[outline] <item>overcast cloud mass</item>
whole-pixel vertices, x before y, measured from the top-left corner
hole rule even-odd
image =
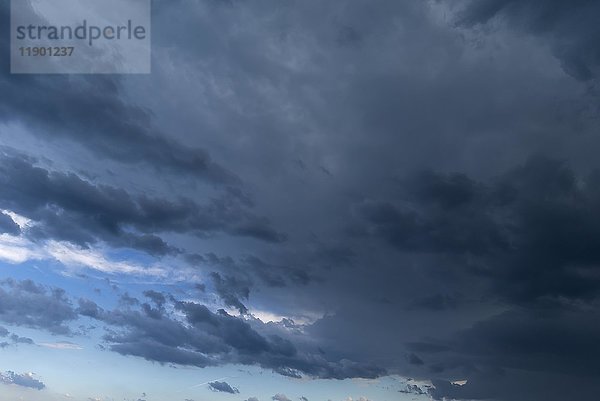
[[[600,3],[596,1],[430,0],[398,1],[154,0],[152,12],[152,73],[148,75],[22,75],[10,73],[10,1],[0,0],[0,398],[33,400],[237,401],[351,401],[440,400],[553,401],[597,399],[600,392],[600,168],[599,158]]]

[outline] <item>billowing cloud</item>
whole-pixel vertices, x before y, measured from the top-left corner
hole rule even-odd
[[[252,365],[258,365],[285,375],[296,377],[301,374],[316,377],[341,379],[351,377],[373,378],[385,373],[383,369],[370,364],[363,364],[345,359],[329,360],[319,350],[299,349],[289,340],[276,334],[262,335],[259,330],[267,331],[267,324],[255,322],[253,326],[241,318],[232,316],[221,310],[214,313],[200,303],[178,301],[172,298],[170,308],[153,308],[146,304],[108,311],[101,308],[91,300],[79,299],[78,313],[112,326],[115,330],[109,330],[104,337],[109,349],[120,354],[141,357],[151,361],[203,367],[232,363]],[[167,309],[173,309],[186,318],[182,322]]]
[[[46,387],[44,383],[35,377],[32,373],[28,373],[18,374],[12,371],[8,371],[4,373],[0,373],[0,383],[6,384],[10,385],[10,384],[23,387],[30,388],[38,390],[42,390]]]
[[[67,324],[76,319],[77,315],[74,311],[69,300],[62,289],[41,286],[29,280],[17,281],[8,279],[0,282],[0,320],[8,324],[17,325],[41,329],[57,334],[68,334],[72,331]]]

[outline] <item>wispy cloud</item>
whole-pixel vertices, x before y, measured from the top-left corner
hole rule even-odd
[[[64,342],[46,343],[39,343],[39,345],[47,348],[61,350],[81,350],[84,348],[83,347],[77,344],[66,341],[62,341]]]

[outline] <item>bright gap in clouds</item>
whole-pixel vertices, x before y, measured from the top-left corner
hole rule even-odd
[[[21,229],[21,235],[0,234],[0,260],[13,264],[19,264],[34,260],[57,261],[68,269],[66,273],[82,268],[86,268],[109,274],[139,275],[153,277],[164,277],[168,275],[167,270],[158,266],[146,266],[126,261],[112,260],[105,255],[101,249],[95,248],[84,249],[64,241],[57,241],[53,240],[36,242],[28,239],[23,233],[35,224],[30,219],[8,210],[1,210],[2,213],[10,217]]]

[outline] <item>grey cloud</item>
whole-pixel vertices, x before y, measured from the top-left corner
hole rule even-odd
[[[241,314],[246,314],[248,310],[241,301],[240,299],[248,299],[250,291],[248,286],[233,277],[221,277],[220,273],[213,272],[211,275],[217,293],[222,300],[229,306],[237,308]]]
[[[472,26],[476,24],[484,24],[495,18],[503,18],[513,28],[546,38],[550,43],[557,57],[562,59],[564,70],[578,79],[585,80],[597,78],[600,71],[600,53],[597,49],[596,44],[600,38],[600,30],[596,23],[596,17],[600,11],[599,3],[589,0],[581,0],[566,2],[558,0],[539,2],[531,0],[524,1],[502,0],[469,1],[467,8],[461,11],[459,22],[467,26]]]
[[[4,373],[0,373],[0,383],[7,384],[11,384],[23,387],[30,388],[38,390],[42,390],[46,387],[44,383],[36,378],[32,375],[27,373],[21,374],[17,374],[11,371],[8,371]]]
[[[362,364],[345,359],[335,360],[328,360],[321,354],[299,349],[289,340],[275,334],[263,335],[242,319],[228,315],[223,309],[214,314],[205,306],[197,303],[172,300],[174,309],[185,316],[185,322],[179,321],[164,308],[149,310],[142,305],[140,309],[130,307],[108,311],[104,310],[89,300],[81,299],[77,310],[80,314],[103,322],[115,328],[108,330],[104,337],[109,349],[121,354],[141,357],[152,361],[202,367],[233,363],[248,365],[258,365],[282,374],[297,377],[300,373],[315,377],[341,379],[351,377],[377,377],[385,373],[383,369],[370,365]]]
[[[568,166],[561,162],[541,157],[534,157],[521,166],[513,169],[486,184],[474,181],[464,176],[426,174],[418,177],[420,187],[409,190],[408,200],[396,204],[392,202],[367,202],[360,207],[360,215],[367,221],[366,234],[383,239],[391,246],[403,251],[453,255],[471,259],[465,264],[467,273],[490,278],[495,290],[502,296],[517,301],[526,301],[548,296],[562,296],[574,298],[589,298],[597,294],[596,264],[600,262],[599,246],[596,242],[600,228],[600,210],[597,206],[599,195],[597,189],[598,175],[594,173],[580,180]],[[452,299],[439,299],[421,300],[421,306],[437,307]]]
[[[161,293],[153,290],[147,290],[143,292],[143,295],[154,302],[158,307],[162,307],[166,302],[167,300],[164,294]]]
[[[138,299],[134,297],[131,297],[126,291],[124,294],[120,295],[119,299],[119,303],[123,305],[130,306],[137,305],[140,303]]]
[[[433,311],[437,311],[449,309],[454,309],[458,306],[461,301],[461,297],[456,295],[440,294],[435,294],[420,298],[412,302],[409,306],[409,308],[422,309]]]
[[[423,365],[424,363],[422,359],[420,357],[413,353],[410,353],[408,356],[408,362],[413,365]]]
[[[424,395],[428,393],[417,385],[413,384],[407,384],[405,388],[398,391],[401,392],[399,393],[409,394]]]
[[[22,337],[15,334],[12,334],[10,337],[11,341],[16,344],[27,344],[31,345],[35,343],[34,342],[31,338],[26,337]]]
[[[7,77],[4,88],[35,91],[60,89],[69,99],[90,93],[90,102],[72,110],[82,116],[94,105],[103,108],[98,116],[85,117],[103,129],[132,124],[132,134],[124,139],[93,131],[83,147],[97,146],[97,155],[137,164],[157,154],[157,181],[173,182],[174,172],[197,166],[199,176],[217,184],[230,181],[200,166],[206,153],[192,161],[193,149],[199,142],[249,182],[261,204],[288,235],[288,241],[254,215],[227,227],[229,234],[251,234],[279,245],[267,250],[236,243],[218,244],[222,255],[234,248],[235,257],[193,258],[195,263],[206,263],[222,277],[264,287],[252,290],[252,304],[283,315],[307,312],[326,315],[315,324],[304,327],[313,347],[303,344],[293,326],[279,341],[266,334],[268,327],[246,320],[257,335],[244,327],[235,339],[226,315],[186,306],[195,326],[183,327],[152,301],[145,306],[126,303],[109,312],[82,301],[80,313],[108,322],[107,347],[154,361],[202,366],[223,361],[261,365],[292,377],[304,374],[326,377],[377,376],[382,370],[368,367],[372,360],[394,372],[437,381],[435,397],[509,400],[572,399],[568,389],[578,388],[580,399],[597,399],[595,369],[585,377],[581,351],[569,346],[556,347],[557,359],[578,373],[569,375],[552,363],[552,347],[538,343],[538,355],[527,354],[528,330],[559,332],[557,325],[582,325],[582,337],[593,336],[594,330],[583,323],[586,309],[597,310],[597,180],[578,173],[597,164],[597,102],[581,95],[582,85],[556,69],[543,44],[504,35],[504,30],[489,29],[489,43],[476,30],[474,39],[428,8],[441,2],[377,2],[356,0],[345,3],[321,2],[216,2],[177,3],[156,2],[156,43],[170,49],[183,45],[187,51],[171,53],[180,65],[201,66],[185,91],[169,73],[157,73],[127,94],[119,83],[135,85],[140,81],[97,77]],[[546,2],[475,1],[462,28],[495,18],[548,41],[568,72],[583,81],[596,75],[597,7],[592,1]],[[48,134],[70,139],[69,128],[81,125],[66,107],[27,100],[34,95],[23,92],[11,104],[0,102],[0,113],[31,128],[47,122],[39,115],[60,111],[66,116]],[[183,145],[147,139],[136,130],[142,120],[152,131],[152,118],[132,104],[160,95],[180,102],[157,102],[153,111],[175,131],[215,133],[219,135],[178,135]],[[120,238],[118,244],[128,243],[163,254],[170,251],[151,228],[146,237]],[[552,162],[536,160],[514,169],[532,151],[573,159],[573,170]],[[93,241],[97,234],[82,233],[78,221],[52,223],[81,242]],[[539,303],[561,301],[561,313],[537,320]],[[437,170],[402,181],[396,177],[422,167]],[[500,356],[492,351],[515,343],[515,350]],[[230,304],[250,305],[235,291]],[[469,378],[467,386],[453,386],[449,380]],[[131,152],[129,138],[140,142],[140,152]],[[121,95],[134,98],[117,111]],[[575,330],[562,333],[567,338],[578,338]],[[424,363],[410,364],[411,352]],[[235,202],[250,207],[242,195]],[[457,331],[473,344],[460,342]],[[353,217],[356,224],[341,232]],[[528,370],[512,369],[521,362]],[[175,28],[165,20],[180,20]],[[550,361],[543,370],[544,353]],[[512,322],[525,325],[522,332]]]
[[[0,213],[0,233],[6,233],[14,235],[18,235],[21,231],[19,226],[13,221],[11,217],[1,212]]]
[[[160,132],[153,123],[150,110],[130,104],[125,98],[121,79],[108,76],[59,76],[10,75],[9,64],[4,62],[0,66],[0,82],[4,95],[0,104],[0,118],[5,122],[16,121],[28,125],[33,133],[43,138],[53,135],[77,143],[96,155],[128,164],[140,163],[158,170],[168,170],[201,178],[216,184],[239,184],[239,179],[210,158],[206,150],[187,147],[169,138],[171,133]],[[0,7],[0,25],[9,26],[9,5],[4,3]],[[4,35],[0,40],[0,52],[8,54],[9,39]],[[61,102],[53,101],[56,97],[62,98]]]
[[[489,179],[477,179],[463,174],[441,173],[417,174],[396,182],[390,198],[361,202],[355,210],[359,228],[349,230],[349,242],[358,239],[376,251],[365,262],[369,267],[388,259],[392,265],[389,270],[379,263],[378,270],[390,284],[379,281],[373,291],[389,289],[393,299],[387,303],[352,302],[351,296],[345,298],[348,306],[306,328],[331,353],[342,349],[353,350],[352,358],[363,361],[373,358],[392,371],[408,377],[441,380],[432,394],[438,399],[557,400],[569,398],[567,390],[560,390],[555,383],[578,382],[577,394],[585,398],[596,391],[597,366],[592,366],[599,348],[593,342],[597,330],[599,246],[596,242],[600,228],[598,172],[575,171],[565,162],[538,156]],[[366,270],[358,287],[366,292]],[[453,385],[451,381],[469,379],[466,386]],[[355,250],[359,261],[364,251],[358,245]],[[361,315],[361,324],[353,323],[355,315]],[[386,344],[384,351],[372,344]],[[399,343],[406,347],[402,358]],[[553,381],[547,389],[544,381]],[[386,328],[377,332],[373,327]]]
[[[297,260],[296,257],[284,255],[279,257],[282,261],[278,263],[268,262],[254,255],[247,255],[237,259],[227,256],[219,256],[213,253],[209,253],[203,256],[195,254],[196,258],[202,257],[202,262],[208,265],[219,269],[219,271],[228,275],[236,282],[237,292],[242,292],[236,296],[243,298],[247,298],[245,288],[258,282],[272,288],[281,288],[290,285],[306,285],[315,280],[315,275],[311,272],[318,269],[314,260],[309,260],[309,258]],[[322,259],[318,254],[316,258],[310,255],[311,258],[321,261]],[[297,267],[299,264],[303,268]]]
[[[0,160],[0,182],[6,190],[0,195],[0,205],[41,223],[27,231],[27,236],[67,240],[82,246],[101,240],[118,247],[133,247],[157,256],[181,251],[168,244],[157,235],[166,232],[186,233],[199,236],[221,231],[236,235],[236,226],[254,218],[251,212],[246,210],[233,199],[222,198],[209,200],[207,204],[201,205],[190,199],[182,198],[174,200],[154,198],[141,194],[132,194],[118,188],[93,184],[74,174],[51,171],[35,166],[35,161],[22,155],[3,153]]]
[[[267,219],[263,218],[254,218],[251,220],[243,223],[233,228],[232,233],[241,236],[253,237],[267,242],[278,243],[286,241],[287,237],[285,234],[276,231],[270,227]]]
[[[420,373],[433,377],[434,389],[429,390],[434,399],[515,400],[522,401],[534,399],[561,401],[573,394],[579,397],[586,398],[597,392],[599,388],[596,379],[599,373],[598,368],[594,363],[600,351],[595,340],[599,334],[597,310],[558,301],[546,301],[527,308],[514,308],[478,322],[472,326],[426,344],[410,344],[411,348],[419,350],[426,355],[428,373]],[[448,377],[462,380],[467,378],[467,384],[462,386],[452,384]]]
[[[59,289],[40,286],[28,280],[22,281],[16,281],[9,279],[0,283],[0,320],[10,324],[47,330],[55,334],[67,334],[71,332],[68,323],[75,320],[77,316],[63,290]]]
[[[285,394],[279,393],[270,398],[274,401],[291,401]]]
[[[161,319],[164,312],[164,306],[166,302],[166,297],[161,293],[152,290],[148,290],[143,292],[144,296],[152,301],[155,307],[152,306],[147,303],[142,303],[141,306],[143,312],[149,317],[156,319]],[[131,303],[130,305],[135,305],[135,303]]]
[[[238,394],[239,392],[238,388],[233,387],[226,382],[215,381],[208,384],[209,388],[213,391],[218,392],[223,392],[231,394]]]
[[[473,376],[471,381],[463,386],[456,385],[447,380],[432,380],[434,387],[428,391],[434,400],[456,399],[461,400],[513,400],[517,401],[538,400],[559,401],[572,398],[592,399],[597,395],[600,388],[595,378],[585,377],[577,377],[558,375],[539,375],[516,371],[505,371],[501,372],[482,372]]]
[[[600,334],[600,327],[597,323],[599,312],[554,304],[525,309],[514,309],[477,323],[472,327],[456,334],[456,338],[451,344],[453,350],[464,356],[475,356],[481,364],[508,369],[517,369],[586,376],[595,376],[600,374],[600,369],[592,362],[600,357],[600,351],[594,339]]]

